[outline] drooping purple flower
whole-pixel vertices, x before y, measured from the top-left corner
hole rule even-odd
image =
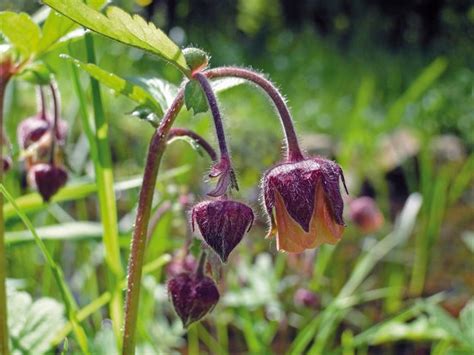
[[[307,289],[303,288],[300,288],[295,292],[294,297],[294,303],[299,306],[302,306],[310,308],[317,308],[320,304],[320,300],[317,294]]]
[[[270,217],[272,225],[269,235],[277,234],[277,249],[289,252],[299,252],[317,247],[323,243],[335,244],[340,239],[344,229],[343,212],[343,202],[339,187],[339,180],[344,181],[342,170],[337,164],[329,160],[321,158],[311,158],[296,162],[287,162],[279,164],[268,171],[263,178],[264,201],[267,212]]]
[[[51,130],[53,122],[51,118],[47,116],[43,117],[40,115],[30,117],[22,121],[18,126],[17,131],[17,135],[18,143],[22,149],[26,149],[32,144],[39,141],[47,132]],[[67,129],[68,131],[67,123],[63,120],[58,120],[58,124],[56,137],[59,143],[62,144],[64,143],[67,136]]]
[[[181,319],[185,328],[192,323],[200,320],[210,312],[218,302],[220,295],[215,283],[210,277],[197,274],[183,273],[176,276],[168,281],[168,292],[176,312]]]
[[[63,187],[67,183],[68,175],[66,171],[63,167],[50,164],[41,163],[34,165],[29,169],[28,174],[28,181],[31,187],[37,188],[44,201],[48,201],[53,195],[57,193],[59,189]]]
[[[225,263],[231,251],[239,244],[246,232],[248,232],[253,223],[254,217],[252,209],[248,206],[237,201],[222,199],[211,201],[203,201],[192,208],[192,229],[195,230],[196,223],[204,240],[219,256]]]
[[[364,233],[370,233],[378,231],[382,227],[384,223],[384,218],[374,199],[370,197],[366,196],[362,196],[352,200],[349,204],[350,217],[356,226]]]

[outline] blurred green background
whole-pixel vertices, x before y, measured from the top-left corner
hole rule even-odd
[[[251,67],[269,75],[288,99],[304,149],[311,154],[322,154],[337,160],[345,171],[351,198],[363,195],[374,197],[385,218],[385,226],[375,233],[363,234],[346,214],[347,230],[340,245],[300,256],[277,255],[274,242],[264,240],[266,221],[259,200],[261,174],[280,159],[282,140],[280,125],[270,103],[255,87],[242,85],[224,92],[219,97],[241,190],[235,197],[250,203],[259,216],[256,226],[234,253],[221,281],[223,300],[208,320],[185,336],[167,304],[161,272],[146,277],[142,308],[148,310],[141,320],[139,335],[143,352],[194,351],[266,353],[271,349],[279,353],[292,348],[304,333],[317,342],[318,331],[328,332],[323,348],[338,353],[358,352],[405,354],[464,350],[455,336],[444,328],[448,311],[457,327],[456,318],[474,292],[473,264],[474,196],[474,4],[470,1],[427,1],[208,0],[122,1],[112,3],[152,21],[182,47],[197,46],[211,54],[211,66],[232,65]],[[104,270],[101,262],[100,223],[70,233],[78,238],[71,241],[59,227],[73,221],[99,221],[96,196],[77,190],[77,196],[66,202],[30,208],[30,216],[43,235],[52,239],[43,226],[58,226],[59,241],[48,241],[48,246],[62,265],[81,306],[86,305],[104,290]],[[184,207],[177,201],[180,195],[192,193],[197,201],[204,199],[209,187],[204,181],[210,162],[198,156],[181,141],[168,149],[161,171],[181,167],[174,176],[158,184],[156,206],[170,200],[174,207],[163,217],[155,231],[148,258],[178,249],[189,235]],[[135,106],[124,97],[116,97],[102,88],[117,182],[141,175],[152,127],[128,114]],[[63,102],[62,113],[72,128],[67,148],[72,184],[93,180],[93,170],[88,155],[88,146],[78,118],[79,103],[71,82],[71,65],[58,55],[64,52],[85,61],[84,42],[78,40],[49,54],[44,60],[56,75]],[[419,191],[423,200],[419,215],[412,215],[414,225],[409,240],[387,251],[387,257],[371,268],[357,295],[375,299],[345,307],[343,313],[324,313],[353,275],[354,264],[389,233],[398,230],[395,220],[409,195]],[[8,275],[34,297],[44,296],[59,297],[50,274],[13,211],[8,216],[9,246]],[[122,77],[160,77],[178,85],[182,79],[178,70],[136,49],[132,49],[99,36],[94,36],[99,66]],[[7,94],[7,133],[14,144],[18,122],[36,111],[34,86],[14,80]],[[120,229],[125,262],[138,192],[136,185],[117,194]],[[87,322],[89,335],[100,353],[109,338],[105,309]],[[176,124],[192,128],[215,143],[209,114],[194,117],[184,109]],[[20,162],[7,177],[7,189],[17,197],[28,193]],[[0,10],[24,11],[42,18],[39,2],[2,0]],[[441,291],[435,312],[428,306],[388,324],[394,327],[380,328],[381,322],[390,320]],[[296,305],[292,295],[301,287],[317,294],[318,306]],[[310,325],[317,314],[332,326]],[[378,337],[367,335],[356,337],[369,329],[376,329]],[[83,88],[88,88],[88,77],[81,72]],[[384,290],[379,297],[366,292]],[[18,148],[13,145],[13,155],[18,157]]]

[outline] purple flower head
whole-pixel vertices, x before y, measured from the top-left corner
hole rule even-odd
[[[219,300],[220,295],[215,283],[212,279],[206,276],[186,273],[181,273],[168,281],[168,292],[176,312],[181,319],[185,328],[192,323],[200,320],[212,310]]]
[[[366,196],[362,196],[355,199],[351,201],[349,205],[350,217],[353,221],[363,233],[370,233],[378,231],[383,226],[384,222],[384,218],[375,201],[370,197]]]
[[[192,228],[194,232],[196,223],[204,240],[219,256],[223,262],[226,262],[229,254],[239,243],[242,239],[244,235],[251,228],[254,218],[253,210],[245,204],[235,201],[222,199],[211,201],[203,201],[192,208]]]
[[[18,143],[22,149],[26,149],[32,144],[39,141],[47,132],[51,130],[52,126],[52,119],[47,116],[43,118],[40,114],[36,116],[30,117],[22,121],[18,126],[17,131],[17,135]],[[68,128],[67,123],[63,120],[59,120],[58,124],[56,137],[61,145],[64,143],[67,136],[67,132]]]
[[[28,181],[31,186],[37,188],[44,201],[48,201],[61,188],[67,183],[68,175],[66,171],[63,167],[50,164],[41,163],[32,166],[28,172]]]
[[[11,168],[12,162],[11,158],[7,156],[3,157],[3,172],[6,172]]]
[[[301,288],[300,288],[295,292],[294,297],[294,303],[299,306],[302,306],[310,308],[317,308],[320,304],[320,300],[317,294],[307,289]]]
[[[323,243],[335,244],[341,237],[344,225],[343,216],[343,201],[340,193],[339,184],[340,179],[344,182],[342,170],[335,162],[321,158],[311,158],[296,162],[285,162],[274,167],[266,173],[263,180],[264,200],[265,206],[272,223],[270,234],[277,234],[277,249],[291,252],[299,252],[316,247]]]

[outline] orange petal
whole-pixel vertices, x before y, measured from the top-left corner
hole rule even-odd
[[[275,193],[275,215],[277,230],[277,250],[295,253],[299,253],[311,247],[315,242],[316,234],[314,233],[306,233],[302,228],[289,214],[286,209],[283,199],[277,191]]]

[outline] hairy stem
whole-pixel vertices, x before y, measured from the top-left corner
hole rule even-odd
[[[0,354],[5,355],[9,354],[9,340],[8,333],[7,310],[6,279],[6,258],[4,228],[4,214],[3,210],[4,200],[3,194],[0,194]],[[4,140],[3,129],[4,124],[3,119],[3,114],[5,93],[8,79],[0,78],[0,129],[2,133],[0,136],[0,184],[3,184],[3,174],[4,176],[3,161],[4,158],[3,151]]]
[[[279,114],[286,138],[287,156],[287,161],[299,161],[304,159],[303,155],[299,146],[298,141],[294,127],[292,117],[283,97],[277,88],[267,79],[262,75],[254,72],[250,70],[236,67],[223,67],[221,68],[211,69],[204,72],[207,78],[236,77],[245,79],[252,82],[263,89],[266,92],[273,102]]]
[[[173,128],[169,131],[168,138],[168,142],[172,140],[173,138],[186,136],[192,139],[200,146],[201,146],[213,161],[217,161],[217,155],[214,149],[203,137],[191,130],[184,128]]]
[[[194,74],[194,78],[199,82],[206,96],[213,118],[220,151],[221,157],[228,157],[228,150],[224,130],[222,122],[222,119],[215,95],[209,82],[207,78],[203,74],[198,72]]]
[[[135,334],[138,312],[139,294],[140,294],[142,270],[147,237],[147,230],[151,212],[152,202],[159,167],[167,142],[167,137],[173,123],[183,104],[183,95],[184,91],[180,90],[177,96],[167,112],[153,136],[150,143],[144,173],[142,186],[139,197],[137,216],[131,244],[131,250],[129,259],[125,309],[125,319],[123,335],[123,355],[131,355],[135,353]]]

